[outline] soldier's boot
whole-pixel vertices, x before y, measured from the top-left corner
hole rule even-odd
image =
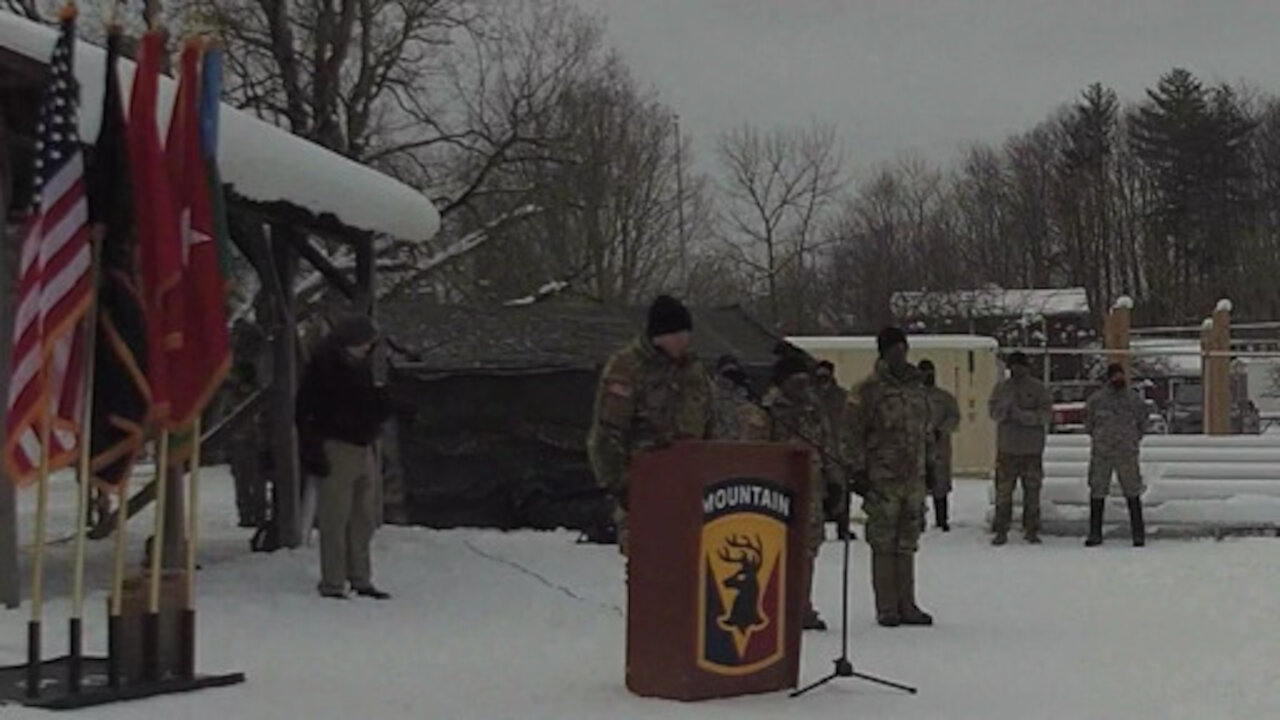
[[[915,599],[915,557],[913,553],[895,556],[897,573],[896,577],[899,597],[899,612],[900,620],[903,625],[930,626],[933,624],[933,616],[917,607]]]
[[[899,589],[897,578],[897,560],[895,556],[884,553],[872,552],[872,581],[878,624],[887,627],[895,627],[901,624]]]
[[[992,545],[997,546],[1002,546],[1008,543],[1008,535],[1007,531],[997,530],[992,540]]]
[[[1102,529],[1103,525],[1105,505],[1105,499],[1091,499],[1090,504],[1089,533],[1085,543],[1085,547],[1093,547],[1101,545],[1103,541]]]
[[[949,504],[947,496],[936,496],[934,499],[935,525],[944,532],[950,532],[949,517]]]
[[[1133,546],[1142,548],[1145,544],[1145,526],[1141,501],[1140,497],[1126,497],[1129,513]]]

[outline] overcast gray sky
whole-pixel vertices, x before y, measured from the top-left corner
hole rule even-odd
[[[1207,80],[1248,81],[1265,90],[1280,93],[1280,3],[1273,0],[769,0],[577,0],[581,6],[606,16],[611,38],[642,79],[655,85],[694,137],[701,161],[709,160],[712,138],[719,129],[747,120],[765,126],[818,119],[836,124],[860,176],[868,164],[892,159],[898,151],[914,150],[934,161],[945,161],[972,140],[999,142],[1010,133],[1027,129],[1096,80],[1115,88],[1125,100],[1134,100],[1163,73],[1178,64]]]

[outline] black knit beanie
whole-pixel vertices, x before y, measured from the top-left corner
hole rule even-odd
[[[649,310],[647,324],[647,337],[652,338],[684,331],[691,331],[693,326],[690,312],[681,302],[668,295],[661,295],[654,300]]]
[[[877,336],[877,348],[880,355],[884,356],[891,347],[900,343],[907,344],[907,337],[903,330],[897,327],[890,326],[882,329]]]

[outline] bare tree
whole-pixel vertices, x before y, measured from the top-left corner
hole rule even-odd
[[[721,174],[722,216],[726,236],[741,261],[763,285],[775,325],[801,325],[811,316],[804,298],[784,308],[782,283],[790,277],[792,292],[800,292],[805,285],[795,282],[805,276],[819,249],[819,231],[844,184],[843,155],[832,126],[815,124],[802,128],[779,128],[766,133],[748,125],[721,134],[716,145]]]

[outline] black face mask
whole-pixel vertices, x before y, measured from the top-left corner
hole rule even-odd
[[[721,371],[721,375],[728,380],[735,386],[742,386],[746,384],[747,378],[744,372],[739,368],[727,368]]]
[[[934,373],[926,373],[923,378],[923,384],[928,387],[932,387],[935,386],[936,380]]]
[[[1110,379],[1110,384],[1112,388],[1119,389],[1123,389],[1127,386],[1126,380],[1122,377],[1118,378]]]

